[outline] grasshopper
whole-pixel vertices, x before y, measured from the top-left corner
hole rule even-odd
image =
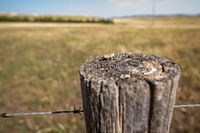
[[[116,53],[117,52],[112,52],[112,53],[104,55],[104,59],[108,60],[109,59],[113,60]]]

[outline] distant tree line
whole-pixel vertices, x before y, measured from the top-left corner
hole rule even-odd
[[[49,22],[66,23],[102,23],[109,24],[113,23],[113,20],[111,19],[107,19],[91,17],[78,17],[74,16],[76,17],[70,16],[41,16],[25,15],[0,15],[0,22]]]

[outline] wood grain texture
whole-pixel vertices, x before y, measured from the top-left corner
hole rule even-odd
[[[95,57],[86,61],[81,67],[80,72],[81,89],[84,109],[87,133],[165,133],[169,132],[173,109],[174,101],[175,103],[176,91],[180,75],[180,68],[174,63],[166,59],[151,55],[136,53],[113,53],[111,54]]]

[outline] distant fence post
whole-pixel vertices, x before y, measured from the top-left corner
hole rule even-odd
[[[95,57],[86,61],[81,67],[80,72],[81,88],[83,101],[84,111],[87,133],[168,133],[170,126],[176,94],[176,88],[177,90],[180,74],[180,69],[178,65],[166,59],[151,55],[136,53],[113,53],[111,54]]]

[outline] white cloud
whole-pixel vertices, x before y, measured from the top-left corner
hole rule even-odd
[[[155,5],[167,5],[175,3],[182,3],[180,2],[185,0],[107,0],[109,3],[117,7],[123,8],[127,7],[127,8],[135,6],[136,8],[136,6],[140,6],[141,7],[147,5],[145,6],[149,5],[147,6],[152,6],[152,5],[154,1]]]
[[[195,14],[200,13],[200,7],[199,9],[200,1],[200,0],[191,0],[193,1],[185,0],[107,0],[108,4],[109,2],[109,6],[110,12],[111,10],[113,14],[123,15],[131,15],[148,14],[152,14],[153,10],[153,2],[155,2],[155,8],[154,12],[156,15],[163,14],[175,14],[180,13],[191,14]]]
[[[150,4],[152,0],[109,0],[107,1],[117,7],[122,8],[128,7],[139,6],[139,4],[141,8],[141,5],[147,5],[148,4],[149,5]]]
[[[129,15],[136,14],[151,14],[152,10],[152,5],[151,1],[153,0],[107,0],[110,4],[111,8],[112,8],[120,12],[122,13],[120,14],[131,14]]]

